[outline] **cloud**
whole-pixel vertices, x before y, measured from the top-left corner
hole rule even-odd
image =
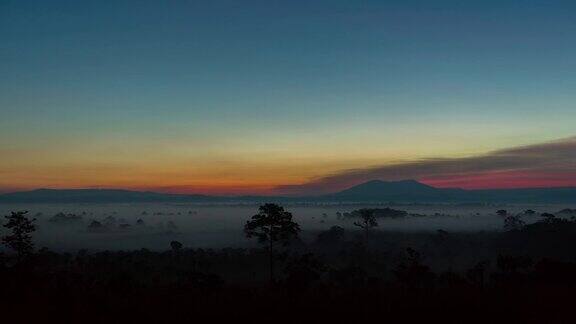
[[[287,194],[304,194],[332,192],[374,179],[389,180],[416,179],[432,185],[444,187],[482,188],[491,187],[519,187],[576,186],[576,136],[551,142],[510,148],[495,151],[482,155],[460,158],[434,158],[406,161],[393,164],[346,170],[312,180],[305,184],[279,186],[275,188],[276,192]]]

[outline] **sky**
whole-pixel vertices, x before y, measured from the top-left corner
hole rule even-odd
[[[171,192],[217,194],[292,194],[332,192],[368,180],[416,179],[438,187],[491,188],[576,186],[575,158],[576,82],[576,5],[575,1],[491,0],[477,1],[371,0],[149,1],[0,0],[0,192],[47,188],[118,188]]]

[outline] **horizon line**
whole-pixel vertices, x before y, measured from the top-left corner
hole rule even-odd
[[[236,194],[225,193],[221,194],[214,194],[198,192],[188,192],[164,191],[159,188],[155,190],[151,188],[147,188],[113,187],[69,187],[63,188],[47,187],[43,187],[10,191],[0,191],[0,196],[8,194],[31,192],[45,190],[59,191],[82,190],[122,191],[173,195],[196,196],[221,197],[246,197],[250,196],[273,197],[292,197],[315,196],[323,196],[337,193],[371,182],[396,183],[411,181],[439,190],[452,189],[467,191],[500,190],[519,190],[542,189],[563,189],[576,188],[576,186],[537,186],[515,187],[474,188],[450,187],[440,187],[428,184],[422,181],[414,179],[388,180],[372,179],[374,180],[368,180],[334,192],[319,194],[302,194],[298,195],[292,194],[266,194],[258,193]]]

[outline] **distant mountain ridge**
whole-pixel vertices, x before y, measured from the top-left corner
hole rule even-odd
[[[576,187],[546,188],[493,189],[468,190],[456,188],[436,188],[419,182],[415,180],[389,181],[372,180],[324,197],[338,201],[407,202],[442,202],[465,203],[469,202],[490,203],[576,203]]]
[[[90,203],[104,203],[141,202],[175,202],[179,201],[186,202],[216,200],[219,198],[209,196],[199,195],[169,194],[143,191],[136,191],[117,189],[38,189],[36,190],[11,193],[0,195],[0,202],[23,203],[31,202],[36,203],[67,203],[71,202]]]
[[[414,180],[406,180],[391,182],[376,180],[372,180],[327,196],[335,199],[358,200],[377,200],[382,199],[393,200],[398,199],[402,200],[411,199],[433,198],[438,196],[440,189],[429,186]]]
[[[541,188],[468,190],[453,188],[436,188],[413,180],[391,181],[372,180],[335,193],[318,196],[289,197],[283,196],[239,196],[235,197],[163,193],[114,189],[40,189],[29,191],[11,193],[0,195],[0,203],[127,203],[150,202],[196,203],[261,202],[267,201],[290,202],[391,202],[412,203],[576,203],[576,188]]]

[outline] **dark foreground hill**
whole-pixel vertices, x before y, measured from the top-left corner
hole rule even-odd
[[[576,188],[537,188],[515,189],[467,190],[453,188],[437,188],[429,186],[414,180],[407,180],[390,182],[377,180],[372,180],[336,193],[318,196],[285,197],[279,196],[218,196],[175,194],[105,189],[40,189],[31,191],[11,193],[0,195],[0,203],[125,203],[148,202],[199,203],[243,203],[271,201],[284,202],[317,202],[321,203],[334,202],[385,203],[389,202],[410,203],[566,203],[576,203]]]

